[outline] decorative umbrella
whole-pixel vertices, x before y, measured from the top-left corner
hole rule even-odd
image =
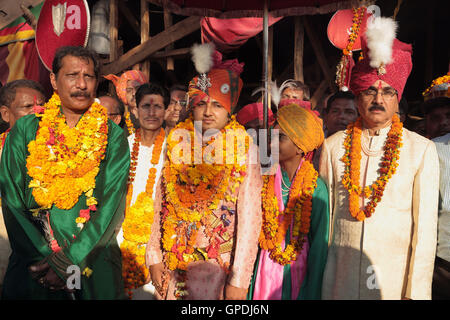
[[[221,18],[263,17],[263,64],[264,94],[263,104],[264,108],[263,116],[264,122],[264,128],[268,128],[268,110],[269,90],[268,67],[268,20],[269,12],[273,17],[324,14],[343,9],[365,5],[370,1],[352,0],[252,0],[219,0],[215,1],[207,0],[146,0],[152,3],[161,6],[175,14],[190,16],[201,16]]]

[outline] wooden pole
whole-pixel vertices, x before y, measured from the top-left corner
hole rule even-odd
[[[148,4],[146,0],[140,0],[141,10],[141,45],[150,39],[149,33],[150,35],[150,19],[149,15]],[[142,67],[141,71],[145,74],[146,74],[148,79],[150,79],[150,61],[146,58],[142,63]]]
[[[314,51],[316,57],[324,77],[327,82],[329,87],[332,92],[336,92],[336,87],[334,82],[333,73],[330,68],[326,59],[323,48],[321,44],[320,39],[310,24],[308,17],[304,16],[303,19],[305,30],[307,34]]]
[[[120,11],[130,24],[132,28],[136,33],[138,35],[140,35],[141,32],[140,25],[136,18],[131,11],[124,2],[124,0],[120,0],[119,3],[119,9]]]
[[[425,53],[425,57],[426,57],[424,65],[425,69],[424,79],[425,81],[424,87],[427,87],[433,79],[433,40],[434,22],[433,24],[434,6],[435,2],[430,0],[430,3],[426,5],[426,34]]]
[[[273,76],[273,26],[270,26],[268,32],[269,30],[268,41],[268,72],[267,76],[269,80],[272,80]]]
[[[263,128],[268,130],[268,108],[269,92],[268,79],[269,81],[268,74],[268,64],[269,46],[268,41],[269,43],[268,20],[268,0],[264,0],[264,5],[263,28],[263,73],[264,85],[265,91],[264,89],[263,110]]]
[[[166,29],[170,27],[171,27],[173,22],[171,13],[166,9],[164,7],[164,28]],[[173,58],[169,56],[166,60],[166,70],[174,70],[174,60]],[[168,52],[173,50],[175,45],[171,44],[170,45],[166,47],[165,51]]]
[[[109,15],[110,29],[109,31],[110,35],[110,50],[109,61],[112,62],[118,58],[118,0],[110,0],[110,17]],[[116,91],[112,82],[111,81],[109,84],[109,91],[111,94]]]
[[[294,18],[294,77],[295,80],[304,82],[303,58],[304,46],[304,28],[302,19],[301,15]]]
[[[117,59],[118,39],[118,0],[110,0],[110,15],[109,19],[110,23],[110,62],[111,62]]]

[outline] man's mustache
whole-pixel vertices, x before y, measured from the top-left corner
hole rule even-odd
[[[86,92],[81,91],[77,91],[77,92],[70,93],[72,94],[69,96],[74,97],[84,97],[89,98],[90,96],[90,94]]]
[[[383,106],[376,104],[372,105],[369,109],[369,111],[376,111],[374,110],[386,111],[386,110]]]

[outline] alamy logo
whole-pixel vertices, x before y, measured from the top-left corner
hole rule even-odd
[[[52,15],[53,29],[56,35],[59,37],[64,30],[66,26],[70,30],[77,29],[81,29],[81,10],[79,6],[75,5],[71,5],[67,7],[66,1],[64,4],[59,4],[55,6],[52,6]]]
[[[81,272],[80,268],[76,265],[71,265],[67,268],[66,273],[70,275],[67,279],[66,284],[67,288],[71,290],[75,289],[80,290],[81,288]]]
[[[380,273],[379,269],[375,266],[374,265],[370,265],[367,269],[367,274],[370,274],[366,282],[367,287],[369,290],[380,289],[378,281],[379,278],[380,280]]]

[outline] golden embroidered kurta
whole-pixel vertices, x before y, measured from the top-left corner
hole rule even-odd
[[[387,183],[382,199],[378,204],[372,217],[360,223],[350,215],[348,201],[348,192],[341,183],[345,166],[341,159],[345,152],[343,144],[346,135],[345,131],[341,131],[326,139],[323,145],[320,161],[320,174],[327,184],[330,198],[331,232],[327,263],[323,281],[322,298],[327,299],[400,299],[405,297],[412,299],[430,299],[432,278],[436,245],[439,180],[439,164],[436,149],[433,142],[415,133],[403,128],[402,143],[397,171]],[[378,136],[369,137],[367,129],[363,130],[361,141],[362,149],[360,180],[361,187],[369,186],[377,179],[379,166],[384,152],[383,148],[390,126],[380,130]],[[361,199],[361,206],[368,203],[369,199]]]

